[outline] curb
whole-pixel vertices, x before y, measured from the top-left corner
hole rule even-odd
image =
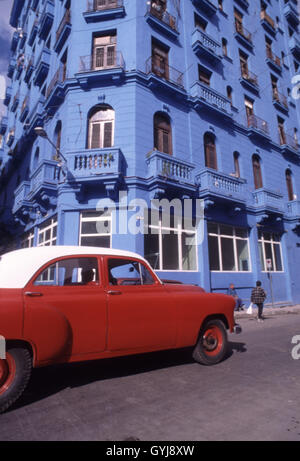
[[[298,305],[296,306],[292,306],[276,308],[265,307],[263,311],[263,315],[267,316],[268,315],[277,315],[296,314],[300,314],[300,306]],[[247,315],[246,310],[241,312],[235,311],[234,314],[235,319],[247,318],[250,319],[256,316],[256,314],[257,308],[254,308],[254,312],[252,314],[248,314]]]

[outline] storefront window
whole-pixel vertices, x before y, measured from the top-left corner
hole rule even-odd
[[[112,219],[111,215],[107,216],[104,212],[91,211],[81,212],[80,223],[80,231],[79,244],[82,246],[88,246],[103,247],[110,248],[111,246],[112,223]]]
[[[260,256],[262,271],[281,272],[283,271],[282,257],[280,235],[269,232],[265,232],[259,231],[259,238],[258,242],[259,244]]]
[[[231,226],[213,223],[208,223],[208,243],[209,249],[210,271],[223,271],[246,272],[250,272],[250,264],[249,247],[248,234],[246,230],[240,228],[236,228]]]

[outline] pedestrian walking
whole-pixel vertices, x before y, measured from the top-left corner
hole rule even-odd
[[[257,320],[260,322],[264,321],[263,320],[263,315],[262,317],[264,302],[267,296],[265,291],[262,287],[261,281],[257,281],[256,283],[256,287],[252,289],[251,297],[251,301],[252,303],[257,305],[258,309],[258,313]]]

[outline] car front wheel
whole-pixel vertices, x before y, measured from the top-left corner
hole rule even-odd
[[[227,334],[226,329],[224,324],[221,320],[217,319],[214,319],[207,321],[201,329],[197,343],[193,352],[193,357],[196,362],[206,365],[212,365],[218,363],[223,360],[227,352],[228,344]]]
[[[29,381],[32,368],[32,361],[30,352],[27,349],[18,347],[12,347],[7,350],[5,359],[0,359],[0,413],[4,412],[7,409],[18,399],[25,389]]]

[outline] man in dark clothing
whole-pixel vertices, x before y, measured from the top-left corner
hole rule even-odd
[[[236,301],[236,303],[235,310],[239,311],[240,310],[244,310],[243,307],[244,305],[242,300],[238,295],[235,288],[233,283],[231,283],[227,291],[227,294],[234,297]]]
[[[263,321],[263,315],[262,317],[264,301],[265,301],[267,295],[263,288],[261,286],[261,281],[257,281],[256,283],[256,287],[252,289],[251,298],[251,302],[257,305],[258,309],[258,316],[257,318],[259,322]]]

